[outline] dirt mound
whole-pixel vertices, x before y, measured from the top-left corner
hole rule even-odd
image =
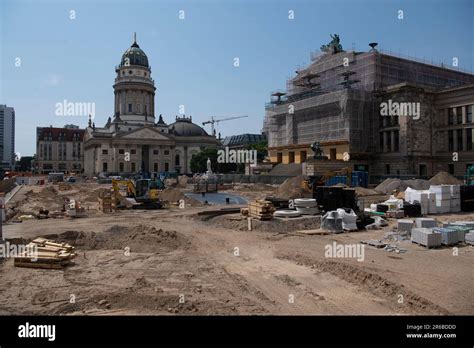
[[[355,188],[356,195],[360,197],[361,196],[379,195],[381,193],[375,190],[370,189],[361,187],[355,187],[354,190]]]
[[[285,164],[281,163],[279,164],[278,164],[274,167],[272,169],[269,173],[270,175],[281,176],[291,176],[302,175],[302,164],[300,163],[295,163]]]
[[[257,183],[253,184],[239,184],[234,186],[234,190],[243,192],[246,191],[257,192],[255,191],[261,192],[268,191],[272,191],[275,189],[272,185],[261,183]]]
[[[182,176],[178,176],[178,182],[177,187],[182,188],[186,188],[188,181],[188,177],[185,175],[180,175]]]
[[[180,189],[174,188],[166,188],[166,189],[160,192],[158,196],[161,200],[171,202],[179,202],[179,200],[184,199],[185,199],[185,195],[184,194]]]
[[[151,253],[157,253],[168,252],[185,246],[189,243],[184,236],[175,231],[166,231],[153,227],[142,225],[133,227],[114,225],[103,233],[76,231],[69,231],[56,235],[47,235],[42,237],[62,242],[66,242],[74,246],[80,250],[91,250],[104,249],[109,250],[130,248],[130,252]]]
[[[99,197],[103,197],[111,193],[111,190],[106,188],[100,188],[88,193],[87,194],[88,190],[85,191],[86,194],[85,197],[84,201],[89,202],[95,202],[97,201]]]
[[[258,231],[286,234],[290,231],[314,229],[318,229],[320,226],[320,217],[309,217],[305,218],[299,218],[284,220],[275,218],[268,221],[252,220],[252,231]],[[207,220],[211,225],[220,226],[221,228],[225,228],[233,230],[248,231],[248,223],[247,219],[242,217],[239,215],[221,215]],[[203,222],[202,217],[195,217]]]
[[[430,179],[429,182],[432,185],[443,185],[441,184],[450,185],[455,185],[464,183],[460,180],[459,180],[447,172],[441,171]]]
[[[40,198],[53,198],[57,197],[58,193],[58,190],[54,187],[55,186],[49,185],[46,187],[38,193],[30,192],[27,193],[30,195]]]
[[[311,197],[311,192],[302,188],[301,184],[304,179],[304,176],[295,176],[297,177],[290,178],[284,181],[277,189],[275,193],[275,197],[286,199],[290,199],[306,197]]]
[[[402,180],[395,178],[388,178],[377,186],[374,190],[387,194],[391,194],[395,190],[401,191],[405,191],[407,187],[411,187],[412,189],[421,190],[425,190],[429,189],[430,183],[428,180],[418,179]]]

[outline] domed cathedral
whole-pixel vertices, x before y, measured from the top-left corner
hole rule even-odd
[[[103,173],[119,175],[146,172],[153,176],[163,172],[176,172],[182,174],[191,174],[190,163],[192,156],[207,147],[215,147],[221,144],[215,137],[210,135],[202,128],[192,122],[192,117],[176,117],[175,122],[169,125],[164,120],[161,114],[156,122],[154,100],[156,88],[155,83],[151,76],[151,68],[147,56],[138,44],[134,34],[134,40],[131,46],[123,53],[120,64],[115,68],[116,74],[114,86],[114,117],[109,117],[104,127],[96,127],[90,118],[84,137],[84,171],[88,176]]]

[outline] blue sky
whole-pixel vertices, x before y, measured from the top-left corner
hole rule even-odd
[[[382,49],[448,64],[457,56],[461,68],[473,71],[474,53],[474,6],[472,0],[414,0],[410,1],[368,0],[283,1],[273,0],[152,1],[136,0],[123,1],[102,0],[60,1],[33,0],[27,1],[0,0],[0,103],[15,107],[16,114],[16,150],[24,156],[35,153],[35,127],[73,123],[85,128],[87,117],[55,116],[55,104],[64,100],[75,102],[94,102],[96,106],[95,124],[102,126],[113,113],[113,97],[114,66],[119,64],[122,53],[131,45],[133,32],[137,32],[138,43],[148,56],[156,86],[155,111],[171,124],[179,110],[179,105],[184,105],[186,114],[193,116],[193,121],[199,124],[212,116],[225,117],[245,115],[249,118],[220,123],[218,129],[223,136],[247,132],[260,133],[265,105],[272,90],[285,88],[287,78],[293,76],[296,66],[309,62],[309,55],[330,40],[329,33],[339,33],[344,49],[368,50],[368,42],[376,41]],[[399,9],[404,10],[404,20],[397,19]],[[179,10],[185,10],[185,20],[179,20]],[[288,19],[288,10],[294,10],[294,20]],[[233,66],[235,56],[240,59],[240,67]],[[15,67],[16,57],[21,58],[21,66]],[[75,20],[70,19],[70,10],[75,10]]]

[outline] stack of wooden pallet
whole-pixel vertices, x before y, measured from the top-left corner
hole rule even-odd
[[[248,213],[249,217],[254,218],[260,220],[269,220],[273,218],[273,214],[275,210],[275,209],[271,202],[269,201],[262,200],[258,200],[256,201],[250,202],[248,206]]]
[[[101,211],[104,213],[110,213],[112,210],[112,201],[111,197],[106,197],[102,198],[98,198],[99,206],[99,211]]]
[[[99,207],[99,211],[101,211],[104,213],[110,213],[112,210],[112,198],[110,193],[105,193],[107,194],[101,194],[98,198]]]
[[[25,251],[13,259],[15,267],[41,268],[46,269],[60,269],[68,265],[75,256],[74,247],[65,243],[57,243],[51,240],[41,238],[37,238],[28,244]]]
[[[58,183],[58,190],[61,191],[66,191],[71,189],[71,185],[67,183],[63,182],[59,182],[61,183]]]

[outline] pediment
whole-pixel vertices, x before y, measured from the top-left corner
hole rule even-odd
[[[171,139],[170,138],[160,133],[159,131],[151,129],[147,127],[143,127],[145,128],[141,128],[131,131],[120,136],[121,138],[130,139],[146,139],[161,140],[165,140],[169,141]]]

